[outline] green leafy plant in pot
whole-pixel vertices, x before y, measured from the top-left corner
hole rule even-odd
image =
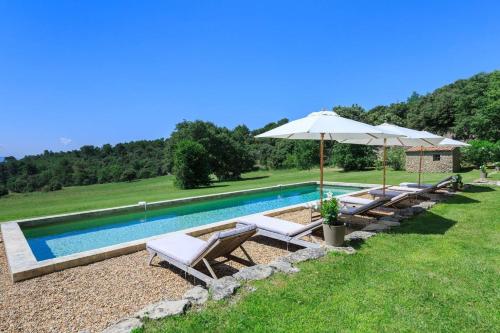
[[[463,188],[462,176],[459,174],[457,174],[453,176],[452,177],[451,181],[452,188],[455,192],[456,191]]]
[[[487,169],[485,165],[481,165],[480,168],[480,178],[483,179],[487,178]]]
[[[338,220],[339,208],[339,204],[336,198],[334,198],[332,194],[328,192],[327,196],[327,200],[323,200],[321,210],[320,212],[323,219],[323,228],[325,243],[332,246],[339,246],[343,245],[344,241],[345,233],[345,224]]]

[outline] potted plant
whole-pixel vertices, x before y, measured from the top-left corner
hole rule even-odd
[[[462,188],[463,187],[462,176],[459,174],[452,176],[451,183],[453,191],[457,191],[457,190]]]
[[[481,165],[480,168],[480,178],[483,179],[487,178],[487,170],[485,165]]]
[[[335,198],[329,193],[326,200],[323,201],[320,213],[323,219],[323,228],[325,243],[331,246],[339,246],[343,245],[344,241],[345,233],[345,224],[338,220],[339,204],[336,198]]]
[[[500,171],[500,162],[495,162],[495,171],[498,172]]]

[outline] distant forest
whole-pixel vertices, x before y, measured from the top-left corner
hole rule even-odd
[[[178,123],[170,138],[138,141],[113,145],[106,144],[101,147],[84,146],[77,150],[66,152],[57,152],[46,151],[42,154],[30,156],[17,160],[13,157],[7,157],[0,165],[0,191],[27,192],[40,190],[49,191],[57,190],[65,186],[84,185],[141,179],[170,174],[173,169],[174,153],[179,142],[186,140],[194,141],[202,145],[208,157],[208,165],[213,176],[220,180],[237,179],[245,172],[258,168],[311,168],[319,163],[317,142],[287,140],[257,139],[253,136],[285,123],[289,120],[283,119],[251,131],[245,124],[229,129],[207,122],[199,121]],[[425,95],[414,93],[405,101],[366,110],[357,105],[347,106],[337,106],[332,109],[345,117],[373,124],[387,122],[407,127],[428,131],[462,140],[478,139],[496,142],[500,140],[500,70],[489,73],[480,73],[468,79],[456,81]],[[355,147],[357,154],[373,153],[373,147]],[[340,144],[327,143],[328,152]]]

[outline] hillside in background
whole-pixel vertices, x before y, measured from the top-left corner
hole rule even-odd
[[[441,135],[451,136],[460,140],[481,139],[495,142],[500,140],[500,89],[500,70],[489,73],[482,73],[475,75],[468,79],[460,80],[437,89],[431,93],[424,95],[414,93],[405,102],[392,104],[388,106],[377,106],[368,111],[364,117],[367,122],[374,124],[378,124],[385,121],[403,126],[421,130],[426,130]]]
[[[255,140],[253,136],[288,122],[287,118],[271,124],[252,131],[243,124],[231,130],[208,122],[199,121],[179,123],[169,139],[147,140],[111,145],[107,144],[100,147],[84,146],[77,150],[66,152],[56,152],[46,151],[42,154],[25,157],[19,160],[12,157],[5,158],[5,163],[0,163],[0,193],[6,189],[14,192],[47,191],[57,190],[64,186],[94,184],[148,178],[172,173],[175,150],[178,142],[188,140],[200,143],[206,151],[210,170],[219,180],[236,179],[244,172],[251,170],[257,165],[274,169],[292,167],[306,169],[318,164],[318,146],[316,142],[271,139]],[[468,79],[456,81],[425,95],[414,93],[404,102],[395,103],[366,110],[359,106],[335,106],[333,110],[346,117],[373,124],[388,122],[407,127],[423,130],[463,140],[480,139],[495,142],[500,141],[500,70],[489,73],[480,73]],[[372,147],[356,147],[356,155],[371,155]],[[333,143],[327,143],[327,156],[334,147]]]

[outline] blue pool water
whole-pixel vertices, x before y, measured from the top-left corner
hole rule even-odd
[[[185,204],[173,207],[158,209],[137,213],[128,213],[104,217],[92,218],[82,220],[30,227],[24,227],[23,232],[37,260],[39,261],[122,243],[157,235],[212,223],[233,218],[311,201],[317,199],[319,195],[319,188],[313,184],[305,186],[240,195],[236,195],[229,198],[217,199]],[[324,194],[331,192],[334,196],[360,190],[355,187],[326,186]]]

